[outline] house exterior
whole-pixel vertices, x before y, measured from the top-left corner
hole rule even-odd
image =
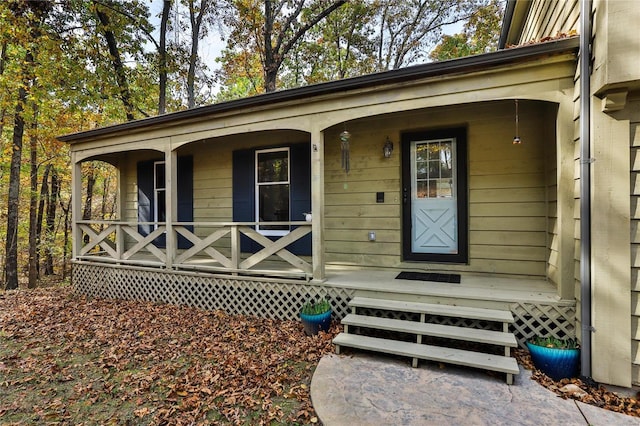
[[[338,319],[346,314],[348,301],[356,295],[381,295],[400,300],[418,300],[511,310],[515,318],[514,330],[520,343],[536,333],[581,337],[580,212],[580,134],[579,38],[569,35],[578,26],[577,2],[509,2],[502,43],[523,45],[492,53],[261,95],[59,137],[71,146],[73,170],[73,286],[83,294],[178,303],[278,318],[296,318],[301,305],[311,297],[330,297]],[[640,382],[637,275],[635,268],[635,162],[635,76],[640,48],[619,22],[640,14],[633,2],[594,2],[594,69],[591,76],[592,182],[592,273],[593,377],[600,382],[626,386]],[[113,221],[81,220],[82,163],[101,160],[114,166],[119,174],[118,219]],[[396,279],[401,271],[461,274],[460,285]],[[568,36],[541,43],[523,44],[559,30]],[[539,28],[539,16],[554,18],[555,27]],[[612,56],[606,54],[622,46],[628,54]]]
[[[558,33],[580,32],[584,21],[590,26],[589,80],[580,80],[581,68],[576,66],[573,119],[576,123],[575,134],[576,188],[574,192],[576,203],[588,207],[580,213],[576,206],[576,259],[574,263],[576,272],[576,300],[584,299],[584,271],[580,274],[581,264],[587,264],[587,295],[590,299],[590,325],[581,324],[583,307],[578,309],[576,330],[582,341],[585,330],[591,334],[592,376],[596,381],[624,386],[640,384],[639,317],[640,313],[638,271],[638,179],[637,147],[640,142],[636,126],[640,120],[638,98],[640,79],[640,35],[632,29],[640,17],[640,5],[633,1],[596,1],[582,2],[576,1],[509,1],[500,47],[511,44],[517,45],[554,36]],[[590,240],[585,244],[580,218],[589,215],[589,225]],[[579,191],[580,182],[586,171],[589,175],[590,184],[584,186],[591,199],[585,204],[585,194]],[[589,112],[587,121],[581,113],[580,99],[584,100]],[[580,138],[585,139],[588,151],[580,150]],[[588,133],[581,134],[579,126],[587,126]],[[586,247],[591,248],[587,254],[577,255]],[[589,16],[581,12],[581,7],[591,11]]]

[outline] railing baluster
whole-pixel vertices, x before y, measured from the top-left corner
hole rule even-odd
[[[125,245],[124,236],[124,232],[122,228],[122,224],[116,224],[116,246],[117,260],[121,260],[123,256]]]
[[[77,234],[83,236],[74,259],[110,263],[147,265],[165,267],[173,259],[173,268],[227,272],[234,275],[243,274],[255,274],[281,276],[299,276],[310,278],[312,270],[311,265],[303,258],[288,251],[286,247],[310,233],[310,224],[306,222],[285,222],[268,224],[287,225],[295,227],[290,233],[275,240],[270,239],[255,230],[257,222],[174,222],[172,227],[167,228],[164,223],[157,223],[155,229],[146,237],[139,232],[139,225],[154,223],[80,220],[74,224]],[[154,245],[154,240],[165,232],[174,232],[174,242],[181,236],[185,238],[192,244],[190,248],[181,250],[176,247],[163,249]],[[243,260],[241,246],[243,235],[259,243],[263,247]],[[272,269],[271,261],[276,256],[283,260],[283,267]],[[94,231],[96,226],[106,228],[101,232]],[[191,226],[198,226],[199,232],[189,230]],[[101,247],[101,252],[95,252],[94,247]],[[89,242],[85,244],[84,237],[89,237]],[[154,259],[150,260],[148,255],[152,255]],[[271,264],[262,267],[265,263]]]
[[[239,228],[237,225],[233,224],[231,227],[231,263],[233,269],[238,269],[241,259],[241,242]]]

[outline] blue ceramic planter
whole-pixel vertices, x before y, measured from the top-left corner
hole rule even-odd
[[[571,349],[551,348],[537,345],[527,342],[527,346],[531,355],[532,360],[536,368],[543,372],[552,379],[557,381],[566,378],[576,377],[578,373],[580,349]]]
[[[321,314],[310,315],[302,313],[300,313],[300,317],[304,327],[305,333],[308,335],[314,335],[321,331],[327,332],[329,329],[331,321],[331,311],[328,311]]]

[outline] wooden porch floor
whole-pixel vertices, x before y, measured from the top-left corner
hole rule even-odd
[[[440,298],[464,300],[489,301],[507,303],[514,302],[551,304],[576,303],[572,301],[564,301],[559,298],[554,285],[543,278],[494,276],[486,274],[461,273],[461,280],[460,284],[408,280],[395,278],[403,269],[359,269],[327,264],[326,269],[326,279],[321,282],[311,282],[323,286],[352,289],[358,292],[378,293],[385,296],[394,295],[398,298],[416,297],[421,298]],[[277,260],[268,260],[260,264],[260,269],[243,272],[257,276],[266,273],[281,272],[284,280],[305,278],[305,274],[291,269],[289,265]],[[208,273],[233,273],[210,259],[196,257],[181,265],[180,269]],[[150,266],[158,260],[145,253],[139,253],[127,263],[131,265]],[[102,257],[94,257],[86,260],[102,261],[109,260]],[[447,271],[432,271],[445,274]],[[105,263],[118,263],[113,261]]]
[[[562,302],[553,284],[541,278],[513,277],[500,277],[477,274],[461,274],[461,284],[395,279],[401,270],[346,270],[328,265],[326,271],[327,278],[324,285],[353,289],[360,292],[375,292],[383,294],[394,294],[398,296],[431,298],[466,299],[479,301],[512,302],[555,304]],[[565,301],[570,304],[574,301]]]

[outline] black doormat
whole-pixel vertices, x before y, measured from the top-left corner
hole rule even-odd
[[[428,281],[444,283],[453,283],[458,284],[461,282],[461,278],[460,274],[453,274],[433,273],[411,272],[402,272],[396,276],[396,279],[414,280],[423,281]]]

